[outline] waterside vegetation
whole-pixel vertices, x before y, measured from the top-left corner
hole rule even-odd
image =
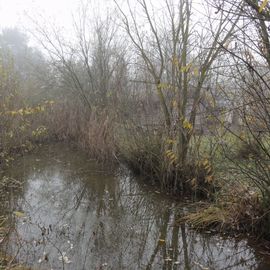
[[[35,30],[26,34],[38,41],[41,48],[35,49],[29,45],[27,35],[16,29],[4,29],[0,36],[0,172],[7,166],[12,166],[12,161],[17,156],[30,151],[45,141],[64,140],[75,144],[101,163],[111,164],[124,163],[135,173],[139,174],[163,192],[171,195],[180,200],[189,195],[194,201],[203,200],[209,202],[195,212],[188,215],[178,222],[188,222],[198,228],[213,228],[217,230],[238,231],[251,234],[259,238],[270,238],[270,92],[270,46],[269,37],[270,3],[266,1],[240,0],[204,1],[199,6],[205,12],[196,17],[197,5],[188,0],[163,1],[157,6],[151,5],[145,0],[136,0],[136,5],[130,4],[123,6],[115,0],[113,13],[91,17],[91,5],[82,4],[74,21],[74,38],[70,41],[54,24],[46,26],[31,18]],[[0,241],[5,217],[0,218]]]

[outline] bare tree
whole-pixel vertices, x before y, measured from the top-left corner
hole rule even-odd
[[[269,82],[270,76],[269,70],[270,66],[269,27],[269,6],[266,1],[261,2],[250,0],[243,0],[240,7],[236,11],[240,19],[238,26],[239,32],[235,35],[232,44],[227,47],[223,45],[223,50],[230,58],[230,62],[234,64],[231,70],[231,81],[234,87],[235,94],[234,97],[238,95],[238,102],[232,110],[238,112],[241,122],[241,132],[236,132],[231,129],[227,130],[239,139],[240,148],[234,149],[236,155],[231,156],[232,152],[225,148],[227,155],[234,165],[237,172],[254,186],[255,186],[262,196],[265,206],[268,204],[270,196],[269,190],[270,178],[269,163],[270,157],[268,136],[270,131],[270,86]],[[231,12],[230,8],[235,5],[235,1],[225,0],[220,2],[216,9],[221,9],[225,12]]]
[[[36,37],[51,59],[52,64],[60,75],[60,82],[62,82],[65,89],[70,89],[73,94],[80,99],[90,112],[97,113],[104,110],[116,94],[119,84],[119,74],[124,71],[126,67],[125,56],[125,50],[120,45],[120,39],[117,39],[117,33],[113,19],[109,14],[106,18],[96,17],[94,19],[88,14],[90,7],[86,4],[82,4],[78,17],[74,22],[75,39],[67,41],[54,24],[47,27],[32,20],[35,26],[34,36]]]
[[[135,1],[140,9],[137,13],[129,3],[127,12],[115,1],[122,16],[122,23],[137,53],[143,60],[147,71],[151,74],[156,90],[164,117],[168,137],[176,139],[178,163],[183,167],[185,165],[191,138],[194,133],[198,111],[204,85],[212,65],[222,51],[222,47],[231,39],[235,32],[236,23],[238,22],[239,16],[233,16],[229,13],[220,12],[215,15],[208,6],[208,16],[206,21],[204,16],[203,24],[193,20],[195,11],[192,6],[192,1],[184,0],[173,2],[175,1],[164,0],[160,9],[154,7],[152,3],[144,0]],[[166,91],[171,91],[173,95],[166,95]]]

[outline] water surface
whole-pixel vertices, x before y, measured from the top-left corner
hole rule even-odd
[[[11,255],[15,256],[17,261],[31,266],[35,269],[65,269],[70,270],[113,269],[117,270],[126,269],[134,270],[139,269],[152,270],[159,269],[206,269],[252,269],[263,270],[270,269],[270,264],[267,259],[262,257],[257,249],[250,246],[248,240],[238,240],[215,235],[209,233],[200,234],[190,229],[186,225],[176,226],[175,221],[188,211],[188,207],[183,204],[177,204],[172,200],[163,197],[155,190],[134,179],[128,171],[123,168],[119,168],[115,170],[105,169],[90,159],[82,152],[66,144],[55,144],[41,147],[37,152],[21,157],[5,175],[18,180],[22,183],[21,189],[8,193],[9,200],[2,204],[2,208],[11,207],[14,215],[14,228],[5,247]]]

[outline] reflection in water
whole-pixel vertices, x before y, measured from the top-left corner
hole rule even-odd
[[[72,270],[95,269],[154,269],[270,269],[270,264],[264,263],[262,259],[256,256],[256,252],[247,245],[247,240],[237,241],[214,236],[199,234],[191,230],[184,225],[174,226],[176,220],[187,210],[184,206],[180,207],[173,202],[160,196],[150,189],[138,184],[124,169],[120,169],[113,173],[104,171],[96,164],[80,152],[64,145],[58,144],[41,148],[39,152],[22,158],[7,174],[15,179],[20,179],[24,186],[16,196],[11,196],[12,204],[15,210],[26,214],[16,218],[15,228],[10,237],[8,248],[10,253],[16,255],[20,262],[24,262],[40,269],[68,269]]]

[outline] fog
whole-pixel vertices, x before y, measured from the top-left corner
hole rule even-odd
[[[201,228],[227,229],[231,232],[240,232],[270,239],[269,229],[270,179],[270,2],[266,0],[257,1],[253,0],[88,0],[16,0],[6,1],[0,0],[0,172],[15,165],[13,161],[18,155],[25,156],[45,143],[62,142],[73,145],[107,168],[126,166],[134,173],[141,175],[147,184],[151,183],[155,192],[172,195],[178,199],[189,198],[195,201],[206,200],[206,208],[185,219]],[[14,179],[4,178],[4,185],[12,183]],[[15,211],[24,217],[19,206]],[[13,215],[13,209],[9,209],[7,215]],[[165,240],[161,238],[161,244],[165,247]]]

